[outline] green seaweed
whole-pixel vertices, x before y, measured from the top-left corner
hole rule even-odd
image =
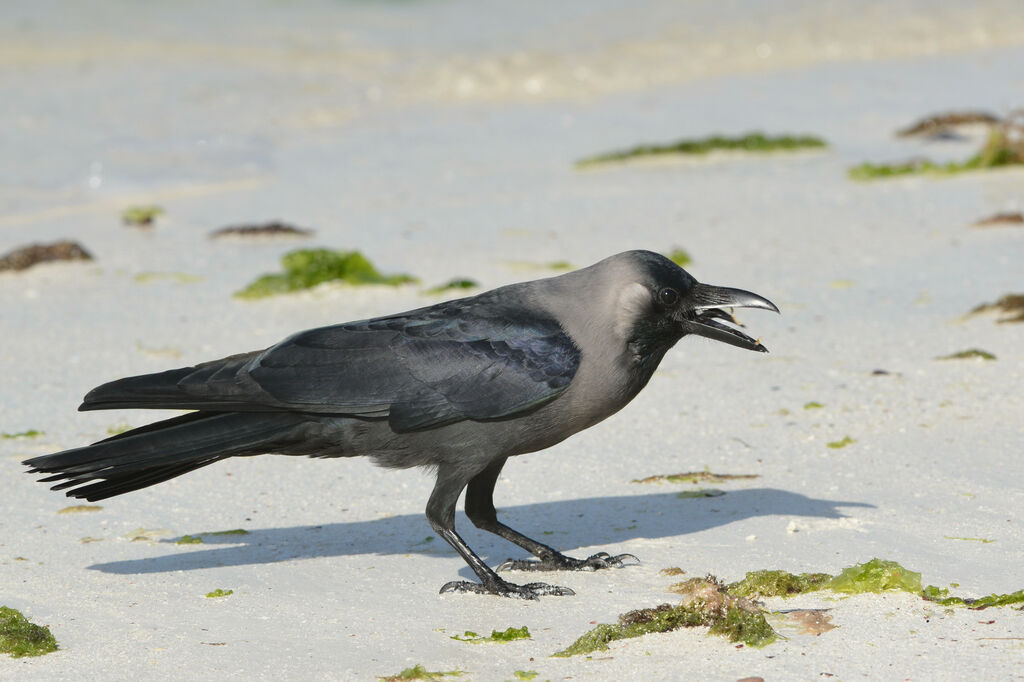
[[[760,570],[748,572],[743,580],[729,584],[726,588],[730,594],[746,597],[765,597],[788,596],[826,589],[833,578],[829,573],[808,573],[794,574],[780,570]]]
[[[895,163],[885,164],[862,163],[849,169],[848,176],[855,180],[871,180],[922,174],[941,176],[1024,164],[1024,143],[1015,140],[1014,130],[1019,132],[1020,126],[1015,124],[1004,124],[993,128],[989,133],[983,147],[976,153],[963,162],[954,161],[943,163],[938,163],[926,158],[917,158]]]
[[[665,255],[673,262],[681,267],[684,267],[692,263],[692,256],[684,249],[677,247]]]
[[[472,631],[465,631],[463,635],[453,635],[449,638],[459,641],[474,643],[483,643],[508,642],[523,639],[530,639],[531,636],[527,626],[519,628],[510,627],[503,631],[492,630],[491,636],[482,636]]]
[[[538,676],[538,672],[532,670],[528,671],[518,670],[513,673],[515,680],[533,680]]]
[[[875,593],[892,590],[899,590],[917,593],[922,593],[921,574],[907,569],[896,562],[875,558],[867,562],[846,568],[827,584],[827,588],[834,592],[848,594],[857,594],[869,592]]]
[[[804,404],[803,409],[808,410],[817,409],[821,409],[825,407],[825,405],[821,403],[814,401],[810,401]]]
[[[730,136],[715,135],[696,139],[683,139],[672,143],[662,144],[642,144],[629,149],[614,151],[584,158],[576,162],[575,166],[579,169],[605,164],[672,155],[705,155],[714,151],[736,151],[752,153],[762,153],[811,149],[821,149],[827,147],[826,142],[820,138],[808,135],[790,135],[770,136],[760,132],[752,132],[744,135]]]
[[[720,474],[711,472],[709,468],[704,468],[706,470],[666,475],[655,475],[646,477],[642,479],[634,479],[630,482],[637,483],[660,483],[664,482],[673,483],[688,483],[697,484],[701,482],[712,483],[722,483],[730,480],[751,479],[758,478],[758,475],[750,474]]]
[[[441,294],[453,290],[462,290],[480,287],[479,283],[474,280],[466,278],[455,278],[443,284],[427,289],[424,293],[431,295]]]
[[[30,429],[22,432],[12,433],[0,433],[0,438],[7,439],[36,438],[46,434],[45,432],[34,429]]]
[[[216,598],[225,597],[233,594],[233,590],[231,589],[224,590],[224,589],[219,588],[209,592],[204,596],[207,598]]]
[[[407,274],[383,275],[359,251],[334,251],[327,249],[299,249],[285,254],[281,260],[284,273],[263,275],[245,288],[235,293],[235,297],[253,299],[308,289],[325,282],[335,281],[353,285],[377,284],[394,286],[418,281]]]
[[[683,602],[677,605],[663,604],[657,607],[631,611],[620,615],[618,624],[600,624],[579,638],[567,648],[555,653],[554,657],[567,657],[607,649],[610,642],[622,639],[633,638],[656,632],[666,632],[685,627],[707,626],[712,634],[722,635],[734,642],[742,642],[748,646],[763,647],[776,640],[777,635],[764,618],[764,612],[747,599],[728,594],[727,589],[713,577],[694,578],[677,585],[677,590],[685,595]]]
[[[15,609],[5,606],[0,606],[0,653],[7,653],[13,657],[40,656],[57,650],[58,646],[54,637],[47,627],[34,624],[28,621],[24,615]]]
[[[924,599],[944,606],[963,606],[975,610],[981,610],[989,607],[1010,605],[1024,603],[1024,589],[1008,594],[992,594],[979,598],[964,598],[953,596],[948,596],[948,590],[944,588],[939,588],[933,585],[929,585],[922,590],[921,595]]]
[[[554,261],[546,264],[546,267],[552,270],[565,271],[573,270],[574,266],[568,261],[560,260],[562,261]]]
[[[377,677],[384,682],[397,682],[401,680],[437,680],[444,677],[459,676],[465,675],[463,671],[456,670],[450,671],[429,671],[423,666],[418,664],[410,668],[407,668],[395,675],[384,677]]]
[[[186,534],[184,535],[176,541],[176,544],[202,544],[203,542],[202,538],[197,535],[195,536]]]
[[[843,438],[843,439],[835,441],[831,441],[826,443],[826,447],[833,449],[840,449],[845,447],[856,442],[857,441],[853,439],[848,435]]]
[[[939,360],[970,359],[996,360],[996,356],[990,352],[975,348],[973,349],[968,349],[950,354],[945,356],[940,356],[935,359]]]
[[[125,225],[138,226],[148,226],[152,224],[157,217],[164,214],[164,209],[159,206],[153,205],[140,205],[130,207],[122,211],[121,216],[121,220]]]

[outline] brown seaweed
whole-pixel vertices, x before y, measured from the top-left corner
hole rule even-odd
[[[15,271],[21,271],[41,263],[54,261],[93,260],[92,256],[78,243],[65,240],[49,244],[34,244],[13,250],[0,257],[0,271],[10,270]]]

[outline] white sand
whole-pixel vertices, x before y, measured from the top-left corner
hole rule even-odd
[[[62,649],[39,659],[0,659],[0,679],[373,679],[420,663],[430,670],[465,670],[471,680],[503,680],[532,669],[543,679],[826,679],[1015,679],[1024,676],[1024,614],[1018,609],[946,610],[908,594],[768,601],[771,609],[827,608],[838,628],[817,637],[779,628],[789,639],[755,651],[693,629],[620,642],[590,658],[548,658],[591,627],[631,609],[674,600],[659,569],[672,566],[733,581],[758,568],[833,572],[876,556],[896,561],[967,597],[1023,589],[1024,326],[962,316],[973,306],[1023,288],[1024,230],[967,228],[976,218],[1024,207],[1024,172],[1008,171],[948,179],[852,184],[844,170],[855,162],[913,157],[966,158],[978,141],[927,143],[895,139],[891,132],[923,115],[956,107],[1005,111],[1024,104],[1024,36],[993,2],[974,12],[949,3],[929,15],[910,2],[898,5],[875,60],[814,53],[746,74],[747,66],[637,80],[652,59],[615,51],[655,30],[640,22],[564,50],[634,75],[589,92],[506,90],[464,102],[429,84],[413,88],[397,39],[358,46],[367,60],[324,72],[325,54],[279,64],[302,21],[248,18],[242,34],[259,38],[266,61],[220,49],[215,29],[198,30],[187,60],[138,40],[112,41],[110,12],[83,29],[52,27],[21,7],[22,55],[0,73],[12,146],[0,175],[0,253],[33,241],[78,240],[98,258],[94,264],[53,264],[0,277],[0,432],[45,431],[38,439],[0,439],[0,601],[51,627]],[[689,270],[701,280],[755,290],[781,305],[782,318],[750,311],[742,318],[773,352],[767,357],[693,338],[680,342],[644,392],[623,413],[553,449],[510,462],[495,493],[506,522],[580,557],[599,550],[635,553],[643,563],[620,570],[544,576],[578,594],[528,603],[436,592],[443,582],[472,573],[430,530],[422,514],[432,481],[420,471],[381,471],[364,460],[316,461],[267,457],[226,462],[150,489],[103,502],[100,512],[57,515],[71,501],[24,476],[19,460],[103,438],[111,427],[157,418],[156,413],[75,413],[81,395],[103,381],[263,347],[296,330],[428,304],[421,287],[362,290],[335,287],[249,304],[229,295],[301,244],[363,249],[383,270],[411,272],[429,286],[462,275],[491,286],[547,274],[538,264],[564,259],[581,266],[623,249],[686,247],[696,260]],[[570,163],[583,156],[637,143],[751,130],[820,134],[832,145],[827,153],[626,166],[580,173]],[[637,485],[631,479],[705,468],[760,477],[717,485],[725,496],[679,500],[680,485]],[[279,218],[319,231],[310,241],[208,241],[215,227]],[[117,212],[139,201],[160,203],[168,212],[149,233],[121,227]],[[473,529],[460,513],[457,523],[469,542],[492,565],[521,551]],[[448,636],[525,625],[530,641],[476,647]],[[468,48],[446,54],[440,38],[431,43],[438,74],[479,54]],[[360,18],[387,38],[409,22],[397,11]],[[803,28],[774,18],[779,49],[800,44]],[[936,362],[936,356],[976,346],[999,360]],[[351,93],[375,86],[405,96],[350,104]],[[236,528],[249,535],[206,536],[203,544],[176,545],[181,535]],[[315,36],[332,34],[331,7],[316,5]],[[720,31],[727,48],[748,40],[725,16]],[[139,273],[188,273],[201,281],[135,280]],[[935,49],[921,47],[912,26],[931,26]],[[856,27],[857,12],[838,2],[834,13]],[[833,27],[839,45],[854,45],[855,32]],[[134,543],[125,536],[140,528],[164,531]],[[525,40],[515,48],[537,58],[546,52]],[[824,445],[848,435],[856,442],[840,450]],[[216,587],[235,591],[224,599],[204,598]]]

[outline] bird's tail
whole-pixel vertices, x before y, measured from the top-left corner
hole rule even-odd
[[[193,412],[128,431],[90,445],[25,460],[30,472],[52,474],[39,480],[43,482],[56,482],[52,490],[72,489],[67,491],[67,496],[96,501],[156,484],[231,456],[262,454],[287,441],[287,433],[301,421],[301,416],[288,413],[241,413]]]

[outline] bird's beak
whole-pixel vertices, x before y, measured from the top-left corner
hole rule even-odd
[[[780,312],[774,304],[765,298],[748,291],[725,287],[721,287],[698,283],[689,291],[680,309],[685,312],[681,323],[684,333],[699,335],[749,350],[767,352],[767,349],[756,340],[736,329],[717,321],[726,320],[738,325],[735,319],[725,308],[758,308]]]

